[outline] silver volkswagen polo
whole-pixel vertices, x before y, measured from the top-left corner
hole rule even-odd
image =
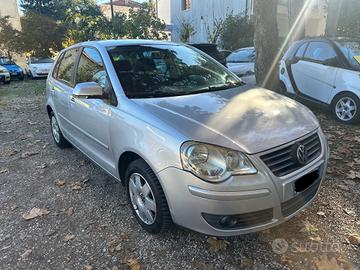
[[[324,177],[328,159],[328,145],[317,120],[311,111],[299,103],[270,91],[258,88],[250,89],[236,76],[214,60],[196,49],[183,45],[165,42],[141,40],[119,40],[81,43],[66,49],[60,53],[48,77],[47,84],[47,110],[55,143],[61,148],[73,145],[125,186],[133,214],[141,226],[150,233],[161,233],[173,223],[206,234],[218,236],[231,236],[266,229],[289,219],[314,200]]]

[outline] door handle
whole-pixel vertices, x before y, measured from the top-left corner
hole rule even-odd
[[[75,97],[73,95],[70,97],[70,101],[74,103],[75,103]]]

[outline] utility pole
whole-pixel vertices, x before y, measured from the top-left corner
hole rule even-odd
[[[113,0],[110,0],[111,12],[111,17],[113,20],[114,16],[114,11]]]

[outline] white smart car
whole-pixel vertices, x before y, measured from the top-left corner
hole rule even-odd
[[[46,57],[36,58],[38,57],[30,57],[27,62],[26,72],[29,77],[32,78],[39,78],[43,77],[43,78],[47,77],[50,70],[53,64],[53,59]]]
[[[297,99],[311,101],[330,109],[336,119],[344,123],[354,123],[360,121],[360,41],[356,39],[344,38],[313,38],[295,42],[288,50],[280,62],[280,74],[281,90],[283,93],[292,95]]]

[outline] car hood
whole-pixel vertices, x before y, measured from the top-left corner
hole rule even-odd
[[[148,112],[169,125],[190,140],[205,142],[235,149],[251,154],[261,152],[278,146],[299,138],[319,127],[317,119],[309,109],[297,102],[268,90],[261,88],[247,89],[245,86],[228,90],[174,97],[142,99],[132,100]]]
[[[3,65],[4,67],[10,71],[19,71],[22,69],[17,65]]]

